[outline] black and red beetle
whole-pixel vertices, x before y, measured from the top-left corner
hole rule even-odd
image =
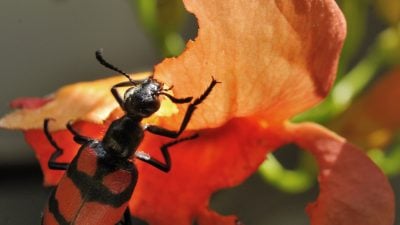
[[[48,127],[50,119],[44,120],[44,131],[49,141],[56,151],[52,154],[48,162],[48,168],[56,170],[66,170],[65,174],[50,195],[48,203],[43,214],[42,225],[87,225],[92,224],[113,225],[117,224],[126,225],[132,224],[128,207],[128,202],[134,190],[138,177],[138,173],[135,165],[132,160],[135,157],[165,172],[169,171],[171,167],[171,161],[168,148],[183,141],[197,138],[197,134],[183,138],[176,139],[160,147],[164,162],[158,160],[143,152],[136,151],[144,137],[144,132],[148,131],[154,134],[172,138],[178,138],[187,126],[197,106],[204,101],[218,82],[213,77],[209,86],[201,96],[193,101],[193,97],[176,98],[166,92],[171,89],[164,89],[163,84],[151,76],[142,80],[134,80],[127,74],[104,60],[100,51],[96,51],[96,58],[102,65],[127,77],[129,81],[118,83],[112,87],[111,91],[116,100],[124,111],[125,115],[111,123],[102,140],[98,140],[80,135],[69,122],[66,127],[73,135],[74,141],[81,145],[77,154],[70,164],[61,162],[57,162],[57,158],[62,155],[63,151],[52,138]],[[164,95],[176,104],[190,103],[187,109],[179,130],[175,131],[152,125],[142,125],[141,121],[155,113],[160,107],[159,95]],[[122,98],[116,89],[121,87],[129,87]]]

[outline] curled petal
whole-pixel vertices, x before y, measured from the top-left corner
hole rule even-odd
[[[362,151],[350,144],[344,139],[318,125],[308,123],[297,125],[288,125],[288,129],[292,134],[296,143],[301,147],[310,151],[315,157],[319,166],[319,177],[320,193],[316,202],[312,203],[307,207],[307,211],[311,219],[311,225],[352,225],[356,224],[369,225],[392,225],[394,222],[394,195],[391,187],[387,179],[384,175]]]
[[[243,117],[257,115],[271,122],[278,122],[306,109],[321,100],[327,93],[331,86],[335,76],[338,58],[345,35],[345,23],[342,15],[334,0],[278,0],[274,1],[266,0],[247,1],[229,0],[224,1],[214,0],[184,0],[186,8],[198,18],[199,27],[198,36],[194,42],[190,42],[182,55],[177,58],[166,59],[156,67],[155,72],[156,77],[175,86],[174,90],[176,96],[199,95],[206,87],[212,75],[222,83],[199,110],[200,117],[196,117],[191,124],[191,128],[201,128],[221,125],[233,117]]]

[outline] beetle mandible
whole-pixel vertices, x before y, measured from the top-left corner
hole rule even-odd
[[[48,168],[56,170],[66,170],[63,177],[50,195],[49,199],[42,218],[42,225],[66,225],[73,224],[77,225],[90,224],[115,225],[115,224],[130,225],[131,221],[128,204],[137,182],[138,174],[135,164],[132,160],[134,157],[151,165],[162,171],[167,172],[171,170],[171,160],[168,150],[173,145],[196,138],[199,134],[177,139],[187,126],[197,106],[203,102],[219,82],[213,78],[210,84],[201,96],[195,99],[191,97],[177,98],[167,93],[171,88],[164,89],[164,84],[156,80],[153,76],[140,80],[134,80],[126,73],[109,63],[103,58],[101,50],[97,50],[95,55],[97,60],[104,66],[125,76],[129,80],[114,85],[111,89],[112,94],[125,114],[120,118],[113,121],[107,130],[102,140],[97,140],[79,134],[73,127],[71,122],[67,122],[67,128],[73,135],[73,140],[82,146],[70,164],[56,161],[63,153],[63,149],[58,146],[51,135],[48,128],[50,119],[44,119],[44,132],[50,143],[55,149],[48,162]],[[154,125],[142,125],[142,120],[154,114],[160,107],[160,95],[167,97],[175,104],[190,103],[178,130],[171,130]],[[162,162],[143,152],[137,150],[144,137],[145,130],[154,134],[176,139],[161,146],[160,148],[163,158]],[[116,89],[121,87],[129,87],[122,97]]]

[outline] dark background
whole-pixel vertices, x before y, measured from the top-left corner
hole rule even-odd
[[[151,70],[152,66],[161,60],[157,51],[138,25],[132,6],[128,1],[87,0],[83,1],[63,0],[38,0],[34,1],[18,0],[0,0],[0,91],[0,115],[8,113],[8,102],[14,98],[24,96],[43,96],[66,84],[81,81],[98,79],[112,74],[97,63],[94,57],[94,50],[103,48],[108,59],[128,72]],[[41,186],[42,175],[32,151],[26,144],[20,132],[0,130],[0,224],[13,225],[24,225],[39,224],[41,211],[46,201],[48,191]],[[313,201],[317,195],[317,187],[305,193],[296,195],[284,194],[265,184],[258,175],[254,175],[242,185],[237,188],[218,192],[212,202],[212,207],[223,214],[237,214],[248,225],[283,225],[290,224],[303,225],[310,224],[304,210],[308,202]],[[195,37],[192,26],[188,24],[188,37]],[[399,178],[395,178],[394,190],[399,190]]]

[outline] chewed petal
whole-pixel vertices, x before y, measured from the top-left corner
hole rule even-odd
[[[280,121],[304,110],[321,100],[329,91],[335,76],[338,58],[345,34],[345,23],[342,14],[334,1],[330,0],[313,1],[305,0],[282,0],[271,1],[267,0],[247,1],[228,0],[224,1],[214,0],[184,0],[186,8],[197,17],[199,25],[198,37],[194,41],[189,43],[184,53],[179,57],[165,60],[155,68],[155,76],[161,80],[175,86],[174,91],[176,96],[199,96],[207,86],[212,76],[222,82],[198,110],[201,116],[194,118],[191,127],[195,128],[214,127],[222,124],[232,117],[242,117],[257,115],[269,121]]]
[[[222,216],[215,212],[207,209],[208,208],[204,208],[202,212],[199,214],[199,218],[197,219],[197,223],[200,225],[239,225],[237,222],[240,220],[235,216]]]
[[[311,225],[330,225],[334,224],[347,225],[361,224],[364,225],[392,225],[394,222],[394,195],[391,187],[387,179],[383,174],[363,152],[347,142],[347,141],[317,124],[305,124],[296,125],[290,124],[288,128],[292,134],[296,143],[301,147],[310,151],[315,157],[319,166],[319,175],[320,193],[317,200],[306,208],[311,220]]]

